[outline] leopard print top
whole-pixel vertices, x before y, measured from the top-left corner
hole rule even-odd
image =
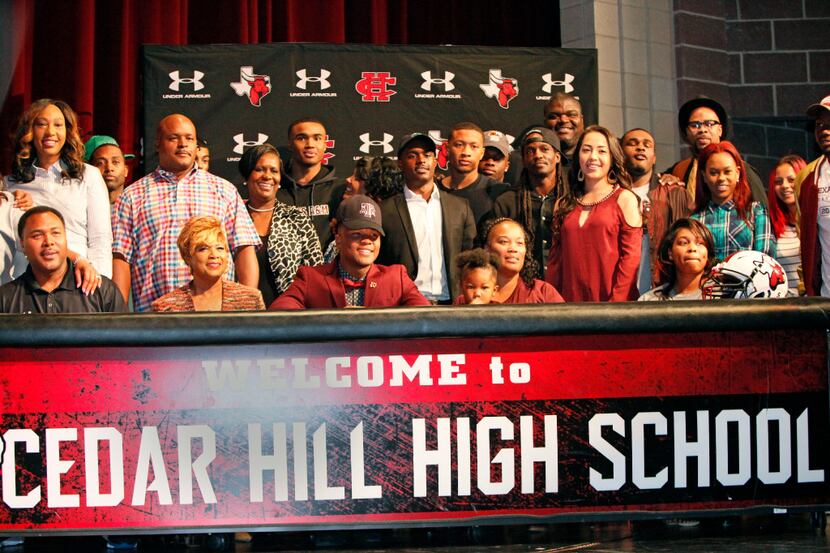
[[[300,265],[316,266],[322,263],[323,259],[321,247],[318,236],[309,216],[304,209],[277,202],[274,209],[266,245],[269,264],[276,286],[277,295],[282,294],[291,284]]]

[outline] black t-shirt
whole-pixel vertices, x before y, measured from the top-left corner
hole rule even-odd
[[[478,178],[471,185],[461,189],[451,189],[439,183],[440,190],[465,199],[468,201],[475,218],[478,232],[480,233],[484,222],[493,217],[493,207],[496,199],[511,188],[506,184],[495,180],[484,175],[479,174]]]
[[[30,267],[17,279],[0,287],[0,312],[25,314],[32,313],[87,313],[110,312],[128,312],[128,308],[116,286],[111,280],[103,276],[100,286],[89,297],[76,287],[73,264],[67,259],[68,269],[59,286],[50,292],[43,290],[35,279]]]

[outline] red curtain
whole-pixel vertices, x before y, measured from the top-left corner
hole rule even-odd
[[[14,133],[17,118],[33,99],[45,97],[67,100],[79,114],[83,137],[93,134],[112,134],[128,152],[139,152],[140,84],[140,45],[145,44],[182,44],[298,42],[421,44],[469,44],[560,47],[558,2],[518,2],[511,0],[48,0],[11,0],[11,30],[10,75],[0,75],[0,84],[9,81],[8,90],[0,89],[5,98],[0,116],[0,128],[6,136]],[[0,173],[9,173],[13,148],[10,139],[0,138]]]

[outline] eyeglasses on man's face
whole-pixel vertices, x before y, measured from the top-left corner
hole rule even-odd
[[[687,123],[687,127],[692,130],[698,130],[702,128],[710,129],[716,126],[722,124],[718,121],[714,120],[706,120],[702,121],[691,121]]]

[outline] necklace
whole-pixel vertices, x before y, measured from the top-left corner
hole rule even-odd
[[[603,202],[616,192],[618,185],[614,185],[610,191],[606,195],[599,199],[595,201],[591,202],[583,202],[581,198],[577,198],[576,201],[580,206],[585,207],[593,207]]]
[[[274,210],[275,206],[271,206],[273,207],[267,209],[257,208],[254,207],[249,204],[246,204],[246,207],[250,210],[256,212],[271,212]]]

